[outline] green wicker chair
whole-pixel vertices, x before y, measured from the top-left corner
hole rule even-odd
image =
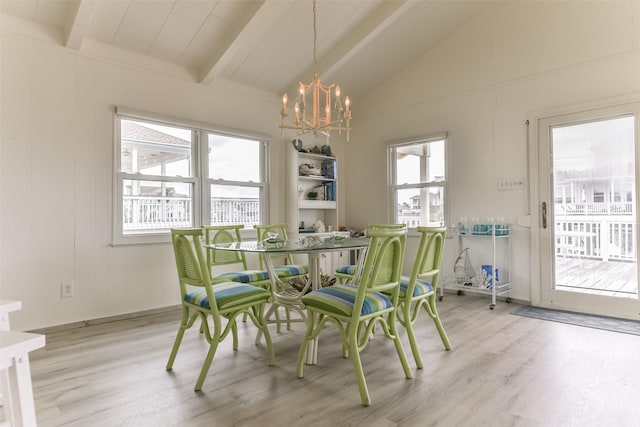
[[[371,238],[367,251],[361,276],[357,278],[357,284],[340,284],[310,292],[301,299],[307,310],[307,329],[297,358],[297,373],[299,378],[303,377],[304,358],[310,342],[318,337],[328,320],[336,324],[341,334],[344,354],[351,357],[363,406],[369,406],[371,402],[361,361],[360,354],[368,345],[373,330],[376,325],[381,327],[386,337],[394,341],[395,347],[406,378],[413,378],[397,329],[396,319],[400,288],[400,278],[406,242],[407,228],[396,229],[376,227],[369,229],[367,235]]]
[[[215,283],[230,281],[248,283],[266,288],[268,288],[270,283],[268,272],[264,269],[248,269],[248,264],[244,252],[225,251],[207,248],[207,262],[210,267],[213,281]],[[217,226],[203,226],[206,244],[220,244],[241,242],[241,236],[240,232],[244,227],[244,225],[219,225]],[[214,274],[214,267],[239,266],[238,270],[219,274]]]
[[[446,350],[451,350],[451,345],[448,337],[444,329],[436,307],[436,296],[446,232],[446,227],[417,227],[417,231],[421,234],[421,237],[413,267],[411,277],[402,276],[401,280],[398,316],[398,320],[406,329],[416,365],[419,369],[424,368],[414,331],[413,326],[423,308],[433,320]]]
[[[167,371],[172,369],[179,348],[186,330],[192,327],[197,318],[201,319],[201,329],[210,346],[194,388],[197,391],[201,390],[219,343],[231,333],[233,340],[233,349],[238,350],[238,339],[236,317],[246,313],[265,338],[269,366],[274,364],[274,353],[270,336],[264,320],[265,305],[271,296],[269,291],[260,287],[238,282],[229,282],[213,283],[203,250],[202,240],[203,228],[195,229],[172,229],[171,233],[179,280],[182,309],[182,319],[166,367]],[[208,318],[211,318],[213,330],[209,325]]]
[[[334,274],[337,279],[338,283],[348,283],[352,280],[356,273],[357,265],[342,265],[344,266],[337,267]],[[399,229],[406,228],[406,224],[370,224],[365,232],[369,229],[376,228],[376,227],[381,228]]]

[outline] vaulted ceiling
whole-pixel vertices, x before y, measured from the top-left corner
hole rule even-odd
[[[313,12],[311,0],[0,0],[0,11],[3,25],[27,27],[48,35],[62,46],[109,60],[163,72],[206,85],[220,79],[247,86],[279,96],[282,92],[295,90],[299,81],[309,82],[313,74]],[[492,2],[447,0],[317,0],[317,69],[322,81],[340,83],[343,93],[356,100],[407,66],[472,18],[490,6]]]

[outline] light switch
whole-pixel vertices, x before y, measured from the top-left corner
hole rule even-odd
[[[499,191],[508,191],[524,189],[525,187],[524,182],[524,178],[499,178],[497,182],[497,187]]]

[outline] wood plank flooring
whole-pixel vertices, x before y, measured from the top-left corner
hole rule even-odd
[[[221,344],[201,393],[192,390],[208,346],[194,327],[185,336],[172,373],[164,368],[179,322],[178,309],[129,319],[74,328],[48,329],[46,347],[30,354],[38,426],[288,426],[446,426],[637,426],[640,419],[640,337],[510,315],[516,304],[498,303],[495,310],[488,310],[489,300],[480,296],[447,294],[438,307],[454,349],[446,353],[431,321],[423,315],[417,327],[426,368],[415,370],[408,344],[404,345],[414,371],[414,379],[405,379],[391,342],[377,335],[362,355],[373,406],[366,408],[361,406],[350,359],[343,359],[336,329],[329,326],[320,339],[319,365],[305,367],[305,379],[296,378],[295,363],[303,325],[281,334],[273,332],[276,366],[268,367],[264,347],[253,345],[255,330],[249,323],[241,325],[239,352],[231,351],[231,341]]]

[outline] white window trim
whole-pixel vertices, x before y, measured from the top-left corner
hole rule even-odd
[[[113,130],[114,140],[112,158],[113,173],[112,218],[112,229],[111,246],[139,244],[167,243],[171,241],[170,233],[164,232],[155,232],[127,235],[123,234],[122,214],[123,208],[123,190],[121,182],[130,178],[139,179],[140,175],[121,172],[120,157],[121,132],[119,124],[122,118],[134,120],[145,121],[162,125],[183,127],[191,129],[193,134],[192,161],[193,165],[193,177],[149,176],[144,179],[156,181],[193,183],[193,216],[194,227],[202,227],[205,218],[210,218],[210,208],[209,203],[203,203],[210,195],[208,184],[203,190],[203,183],[223,182],[228,185],[236,182],[208,179],[207,162],[201,159],[203,145],[202,136],[207,133],[257,140],[261,143],[260,156],[260,161],[263,166],[262,177],[262,182],[237,182],[236,185],[261,187],[261,223],[268,223],[270,178],[269,163],[269,149],[271,137],[265,134],[254,133],[226,127],[132,109],[115,106],[113,120]],[[252,238],[254,229],[247,229],[242,232],[243,237]]]
[[[448,175],[449,171],[448,162],[448,136],[447,132],[437,132],[429,134],[392,141],[387,144],[387,158],[388,164],[387,171],[389,209],[388,212],[388,219],[391,223],[397,221],[396,214],[398,201],[396,190],[400,189],[438,187],[443,189],[444,205],[443,207],[444,211],[443,216],[445,223],[443,226],[446,226],[448,215],[448,210],[449,202],[447,193],[447,189],[449,180]],[[444,182],[439,182],[419,184],[395,184],[396,168],[396,163],[392,154],[399,147],[434,141],[443,140],[445,141],[444,159],[445,165],[445,178]],[[409,227],[409,235],[418,235],[414,227]]]

